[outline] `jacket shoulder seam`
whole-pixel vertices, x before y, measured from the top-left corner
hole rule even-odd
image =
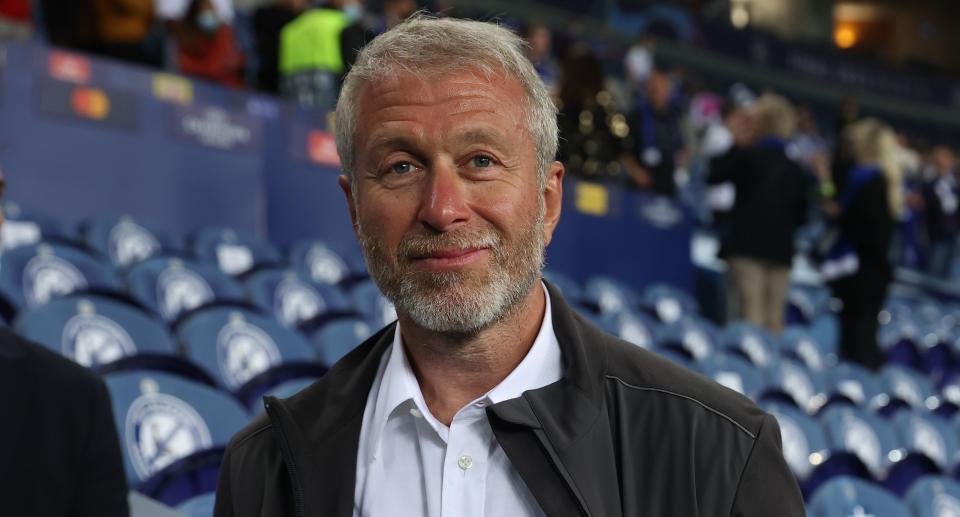
[[[234,448],[243,446],[244,444],[272,427],[272,423],[268,422],[250,432],[233,445]]]
[[[612,375],[606,375],[606,378],[617,381],[627,387],[636,390],[663,393],[685,399],[695,403],[707,410],[727,420],[749,436],[754,440],[756,439],[756,434],[752,432],[732,417],[721,411],[693,397],[668,390],[660,388],[644,387],[631,384],[616,376]]]

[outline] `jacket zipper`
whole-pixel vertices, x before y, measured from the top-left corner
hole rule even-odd
[[[293,492],[295,513],[295,517],[306,517],[303,492],[298,475],[297,469],[287,437],[281,424],[279,416],[271,401],[265,402],[265,409],[273,424],[274,428],[278,431],[280,444],[283,457],[291,482]]]

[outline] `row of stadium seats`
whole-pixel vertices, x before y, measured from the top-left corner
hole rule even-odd
[[[304,241],[281,253],[271,244],[224,229],[205,229],[186,239],[163,237],[127,217],[92,219],[71,234],[51,220],[30,219],[21,210],[13,220],[22,225],[2,237],[12,241],[0,264],[0,293],[5,303],[3,313],[15,331],[102,373],[111,391],[130,487],[192,515],[209,515],[221,456],[229,437],[263,410],[259,401],[265,393],[285,397],[309,385],[349,350],[396,317],[392,307],[367,277],[361,260],[340,256],[326,242]],[[877,374],[837,359],[837,321],[824,288],[792,286],[786,311],[792,326],[779,337],[741,321],[720,327],[700,317],[698,303],[686,293],[660,284],[638,292],[616,279],[594,276],[582,284],[554,271],[545,274],[580,312],[611,333],[687,366],[754,399],[780,421],[785,457],[804,490],[812,515],[835,516],[824,501],[838,494],[877,516],[875,493],[885,494],[923,516],[913,500],[933,504],[920,488],[933,478],[944,493],[952,493],[960,459],[960,377],[952,375],[957,308],[922,296],[891,297],[882,320],[882,340],[891,362]],[[947,357],[940,369],[929,368],[936,353]]]

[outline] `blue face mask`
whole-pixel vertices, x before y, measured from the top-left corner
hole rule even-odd
[[[352,3],[344,6],[343,11],[346,17],[350,22],[354,22],[360,19],[363,15],[363,6],[359,3]]]
[[[215,32],[219,29],[220,21],[216,13],[212,11],[206,11],[199,13],[196,20],[197,26],[202,30],[209,33]]]

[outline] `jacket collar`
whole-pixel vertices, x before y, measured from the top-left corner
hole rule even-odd
[[[338,362],[321,380],[287,400],[267,399],[274,411],[267,411],[287,443],[289,454],[295,462],[300,484],[304,491],[304,506],[306,515],[332,514],[345,517],[352,516],[358,446],[364,408],[383,354],[391,345],[396,327],[395,323],[384,328]],[[563,356],[563,377],[560,381],[536,390],[527,391],[524,396],[492,405],[487,409],[503,420],[545,432],[553,445],[561,452],[568,448],[589,429],[600,413],[603,395],[599,372],[604,370],[606,358],[599,349],[591,349],[591,355],[584,348],[585,333],[598,332],[570,308],[556,287],[545,281],[550,295],[554,329]]]

